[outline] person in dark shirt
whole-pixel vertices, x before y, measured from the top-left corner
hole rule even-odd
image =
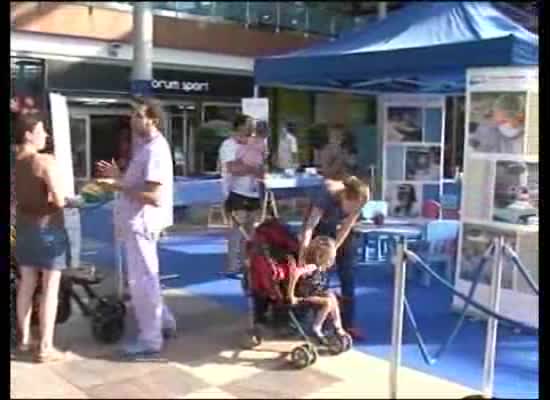
[[[353,226],[357,220],[363,207],[369,199],[370,195],[368,186],[355,176],[351,176],[340,180],[326,180],[322,190],[312,200],[311,209],[302,229],[299,259],[299,265],[304,265],[304,254],[312,238],[320,235],[335,238],[337,253],[336,262],[337,270],[341,284],[343,300],[342,320],[344,328],[356,340],[363,339],[360,333],[354,326],[355,287],[353,266],[356,253],[350,233]]]

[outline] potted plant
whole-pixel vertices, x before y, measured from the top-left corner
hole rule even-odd
[[[220,144],[231,134],[231,125],[229,122],[220,120],[213,120],[203,124],[198,128],[195,143],[196,149],[199,156],[198,159],[199,164],[197,169],[202,172],[207,171],[217,171],[217,166],[218,152]]]
[[[314,124],[305,130],[305,137],[308,149],[306,158],[310,164],[315,164],[317,159],[316,155],[328,142],[328,128],[327,124],[323,123],[317,123],[319,124]]]

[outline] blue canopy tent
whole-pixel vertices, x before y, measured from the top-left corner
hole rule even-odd
[[[388,15],[386,19],[369,25],[360,31],[347,32],[334,41],[320,44],[286,54],[259,58],[255,62],[254,72],[256,85],[267,87],[290,87],[306,89],[332,89],[369,94],[385,92],[418,93],[460,93],[464,91],[466,68],[487,66],[538,65],[538,36],[530,32],[506,16],[489,2],[423,2],[414,3]]]

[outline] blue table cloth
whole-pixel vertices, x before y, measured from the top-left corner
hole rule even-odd
[[[174,207],[199,205],[221,204],[224,200],[224,195],[222,189],[222,179],[200,179],[184,177],[175,177],[174,184]],[[298,174],[294,176],[289,176],[274,174],[269,174],[265,181],[266,189],[271,191],[275,194],[276,198],[285,198],[305,196],[315,196],[321,188],[322,182],[322,177],[318,175],[302,174]]]
[[[425,232],[425,227],[423,224],[399,223],[399,221],[391,221],[391,223],[380,226],[368,223],[360,223],[355,226],[353,230],[355,234],[362,235],[363,241],[361,248],[361,259],[365,262],[371,261],[376,263],[388,261],[389,249],[388,237],[404,236],[406,240],[412,242],[421,240]],[[368,251],[370,249],[374,250],[375,256],[369,258]]]
[[[303,197],[314,197],[318,195],[322,187],[323,179],[320,175],[307,174],[303,173],[292,176],[281,174],[271,174],[266,178],[265,183],[266,189],[272,192],[277,199]]]
[[[196,179],[184,177],[175,177],[174,184],[174,207],[201,205],[218,204],[223,202],[225,197],[222,190],[222,183],[221,179]]]

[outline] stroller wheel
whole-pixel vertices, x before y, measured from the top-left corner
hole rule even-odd
[[[318,356],[317,348],[312,344],[311,343],[307,343],[302,346],[306,347],[310,354],[312,358],[310,365],[314,364],[317,360]]]
[[[103,314],[118,313],[124,315],[126,314],[126,306],[124,302],[116,296],[105,296],[97,300],[95,304],[94,311],[94,315],[99,313]]]
[[[310,365],[315,361],[316,357],[315,353],[312,353],[307,345],[303,345],[297,347],[293,349],[291,355],[291,359],[292,363],[296,368],[301,369],[305,368]]]
[[[92,334],[94,338],[98,341],[102,343],[109,344],[114,343],[120,340],[124,333],[124,317],[122,316],[110,315],[112,316],[103,316],[95,315],[92,320]]]
[[[353,344],[353,340],[351,336],[349,335],[345,335],[341,337],[343,344],[344,351],[346,351],[350,350]]]
[[[114,343],[121,339],[124,333],[125,321],[125,307],[123,302],[122,302],[116,298],[105,297],[100,299],[95,308],[92,318],[92,333],[95,339],[103,343]]]
[[[332,355],[337,355],[345,351],[345,347],[344,336],[341,337],[337,335],[334,335],[328,338],[328,352]]]

